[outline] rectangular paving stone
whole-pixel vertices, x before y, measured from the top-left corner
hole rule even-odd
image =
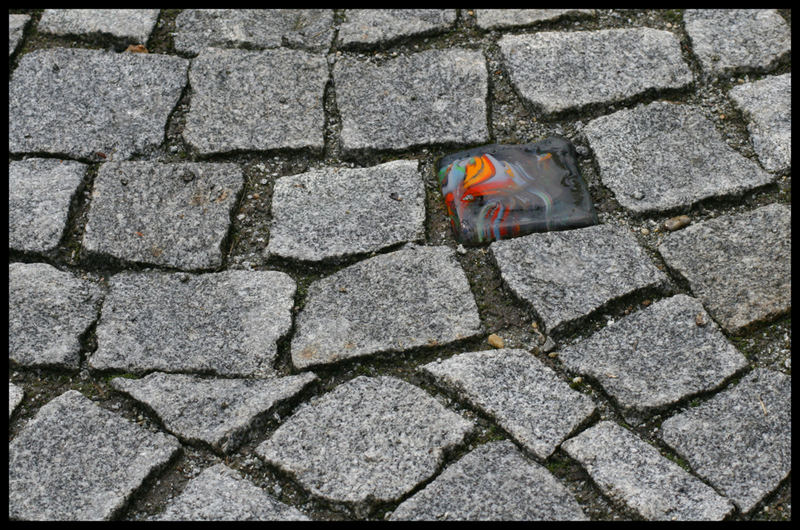
[[[568,455],[578,460],[592,478],[593,482],[610,498],[627,506],[647,520],[667,521],[676,520],[697,520],[718,521],[729,515],[735,509],[731,503],[708,486],[665,457],[656,449],[626,429],[610,421],[603,421],[561,444]]]
[[[96,329],[97,350],[89,359],[89,367],[100,370],[113,370],[137,373],[153,371],[210,373],[225,376],[250,376],[267,377],[276,375],[273,365],[277,352],[277,341],[289,331],[296,285],[289,275],[276,271],[256,271],[231,270],[223,272],[198,275],[179,273],[146,273],[124,272],[110,277],[110,289]]]
[[[130,53],[118,54],[99,50],[52,48],[33,51],[22,56],[9,86],[9,152],[14,153],[48,153],[61,156],[95,161],[128,159],[137,154],[150,154],[164,142],[167,120],[176,105],[187,80],[188,60],[178,57],[154,54]]]
[[[84,249],[91,253],[120,260],[190,270],[221,268],[225,250],[222,246],[229,232],[232,213],[244,184],[244,177],[239,167],[229,163],[188,163],[166,164],[151,162],[107,163],[102,165],[95,180],[83,242]]]
[[[80,279],[68,272],[63,272],[46,263],[10,263],[9,268],[8,326],[9,348],[9,360],[13,365],[55,367],[73,370],[79,367],[81,347],[80,338],[97,318],[97,312],[104,295],[102,288],[88,280]]]
[[[391,515],[390,520],[410,520],[421,521],[456,520],[549,521],[588,520],[569,490],[542,466],[524,457],[512,442],[505,440],[485,443],[449,466],[427,486],[400,504]]]
[[[31,17],[29,15],[17,14],[9,14],[9,56],[11,56],[16,50],[22,40],[25,28],[29,22]]]
[[[568,15],[587,14],[594,14],[594,9],[516,9],[505,8],[501,9],[475,9],[476,22],[478,27],[485,30],[507,28],[530,25],[542,21],[554,21]]]
[[[66,227],[70,205],[82,181],[87,169],[86,165],[76,162],[53,159],[31,158],[26,160],[9,162],[8,193],[9,249],[27,252],[50,252],[56,249]]]
[[[725,337],[704,310],[699,300],[680,294],[653,304],[601,330],[588,339],[561,351],[558,356],[565,368],[581,375],[587,375],[599,382],[607,393],[616,400],[626,420],[636,424],[653,413],[698,393],[711,391],[721,386],[726,379],[748,366],[747,360]]]
[[[660,212],[678,208],[686,209],[698,202],[709,198],[737,195],[772,182],[774,177],[760,168],[758,164],[729,147],[713,124],[703,116],[701,110],[694,106],[659,101],[624,110],[592,120],[583,130],[598,162],[601,179],[624,208],[638,214]]]
[[[201,155],[241,151],[259,151],[289,148],[294,149],[308,148],[321,151],[323,144],[323,100],[324,88],[328,80],[328,66],[324,56],[295,50],[279,49],[262,51],[228,50],[208,48],[202,51],[192,62],[189,74],[192,96],[183,136],[186,142]]]
[[[313,495],[330,502],[346,504],[363,515],[375,504],[397,501],[420,483],[432,477],[441,465],[444,452],[463,442],[464,438],[473,428],[473,424],[445,407],[423,390],[394,377],[370,377],[360,376],[338,386],[332,391],[302,406],[277,429],[274,434],[255,449],[257,456],[286,473]]]
[[[26,520],[109,520],[115,517],[145,480],[167,464],[181,447],[174,437],[160,433],[152,433],[98,406],[75,390],[69,390],[43,406],[9,445],[9,518]]]
[[[338,36],[342,46],[378,44],[384,44],[400,38],[438,33],[452,28],[456,20],[456,9],[346,9],[345,14],[345,20],[340,24]]]
[[[9,381],[9,419],[11,418],[14,412],[21,402],[24,396],[24,391],[22,388],[15,385]]]
[[[741,380],[734,388],[720,393],[699,406],[687,410],[664,421],[661,428],[660,437],[688,461],[692,469],[733,500],[743,513],[748,513],[767,495],[775,489],[791,472],[791,378],[780,373],[758,368]]]
[[[702,300],[706,309],[723,328],[734,334],[741,333],[752,325],[791,312],[791,207],[776,202],[741,214],[720,216],[714,219],[694,224],[680,231],[668,235],[657,249],[668,265],[687,280],[693,293]]]
[[[291,346],[292,364],[299,369],[382,352],[401,351],[419,347],[445,344],[481,334],[481,325],[476,305],[465,274],[457,262],[453,250],[445,246],[431,247],[409,245],[400,250],[366,259],[313,283],[309,287],[305,306],[297,317],[295,334]]]
[[[683,13],[684,27],[690,39],[693,52],[699,59],[704,71],[714,75],[741,70],[766,69],[791,50],[791,31],[785,20],[773,9],[688,9]]]
[[[610,225],[597,225],[584,228],[557,232],[539,233],[503,241],[493,242],[490,247],[503,280],[517,297],[530,304],[550,333],[588,316],[612,301],[640,290],[661,287],[667,279],[665,274],[656,268],[632,235],[624,229]]]
[[[771,76],[755,82],[733,87],[729,93],[730,97],[742,111],[748,120],[748,130],[752,139],[754,149],[763,167],[770,171],[785,172],[791,168],[791,72],[778,76]]]
[[[115,37],[130,39],[138,43],[145,44],[154,28],[159,15],[159,9],[45,9],[38,25],[38,31],[46,33],[52,33],[58,35],[74,35],[98,33],[110,34]]]
[[[206,469],[188,483],[180,495],[167,505],[165,511],[151,519],[157,521],[310,521],[308,517],[296,509],[279,501],[229,467],[220,463]]]
[[[538,458],[547,459],[570,433],[595,412],[595,406],[591,399],[574,390],[554,372],[525,350],[511,349],[499,349],[459,354],[443,361],[437,361],[421,366],[420,370],[432,376],[436,383],[491,417],[518,442]]]
[[[333,21],[333,10],[329,9],[185,9],[176,17],[174,42],[176,51],[183,53],[198,54],[208,47],[236,47],[275,48],[288,45],[318,52],[327,51],[330,47],[334,32]]]
[[[402,242],[425,239],[425,191],[417,160],[398,160],[368,168],[328,168],[277,179],[272,198],[272,221],[267,252],[287,258],[309,261],[341,258],[346,256],[371,252]]]
[[[454,48],[442,50],[430,50],[390,59],[379,65],[347,56],[341,57],[333,67],[337,104],[342,119],[341,144],[344,151],[373,150],[398,150],[424,145],[448,143],[485,143],[489,138],[486,104],[488,92],[488,76],[484,55],[478,51]]]
[[[591,104],[607,104],[624,100],[648,91],[681,88],[693,82],[692,74],[682,57],[678,38],[670,32],[648,28],[566,32],[544,32],[503,36],[498,43],[512,83],[523,99],[546,114],[581,108]]]
[[[186,374],[153,373],[141,379],[116,378],[111,381],[113,387],[144,403],[155,412],[169,432],[190,443],[202,442],[223,453],[230,453],[236,450],[252,431],[259,427],[260,422],[282,402],[293,397],[317,377],[312,373],[308,372],[299,375],[265,379],[206,379]]]

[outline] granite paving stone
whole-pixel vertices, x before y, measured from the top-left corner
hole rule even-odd
[[[141,379],[116,378],[111,381],[113,387],[144,403],[156,413],[168,431],[189,443],[203,442],[224,453],[232,453],[244,442],[251,431],[258,428],[260,421],[284,401],[293,397],[317,377],[312,373],[308,372],[300,375],[265,379],[204,379],[197,376],[182,374],[153,373]]]
[[[42,263],[10,263],[9,268],[8,324],[9,350],[9,360],[17,365],[33,367],[58,367],[71,370],[77,369],[80,363],[81,337],[97,318],[97,311],[103,297],[103,289],[91,281],[81,279],[68,272],[63,272],[50,265]]]
[[[748,120],[748,130],[751,136],[754,148],[764,168],[770,171],[785,172],[791,168],[791,72],[778,76],[771,76],[755,82],[733,87],[729,93],[730,97],[743,112]]]
[[[688,461],[693,470],[734,501],[743,513],[751,511],[764,497],[775,489],[791,473],[791,378],[778,372],[757,368],[740,381],[734,388],[720,393],[704,403],[663,421],[660,437]]]
[[[219,268],[223,265],[223,244],[228,236],[232,213],[244,184],[244,178],[239,167],[229,163],[185,163],[167,164],[145,161],[117,163],[109,162],[102,165],[95,180],[83,242],[84,249],[90,253],[127,261],[190,270]]]
[[[403,249],[364,260],[309,285],[305,306],[296,319],[296,331],[291,344],[292,363],[298,369],[381,352],[405,350],[422,346],[441,345],[481,334],[481,326],[475,302],[466,277],[456,260],[453,250],[444,246],[432,247],[406,245]]]
[[[146,478],[167,464],[180,449],[180,445],[174,437],[160,433],[152,433],[98,406],[75,390],[69,390],[43,406],[9,445],[9,518],[14,519],[37,520],[108,520],[115,517]]]
[[[189,482],[181,494],[167,506],[164,512],[151,519],[159,521],[309,521],[308,517],[296,509],[279,501],[224,464],[217,464],[205,470]]]
[[[435,382],[491,417],[517,441],[534,455],[543,460],[547,459],[570,433],[595,412],[595,406],[590,398],[575,391],[553,371],[525,350],[515,349],[499,349],[459,354],[443,361],[437,361],[424,365],[420,369],[434,378]]]
[[[176,17],[174,42],[176,50],[181,53],[198,54],[208,47],[236,47],[275,48],[283,46],[297,47],[318,52],[328,51],[334,34],[333,21],[333,11],[329,9],[185,9]]]
[[[559,358],[568,370],[583,375],[588,375],[600,383],[608,394],[613,396],[627,421],[636,422],[689,396],[718,389],[726,379],[748,366],[747,360],[725,337],[703,308],[699,300],[680,294],[651,305],[608,326],[584,341],[564,349],[559,354]]]
[[[498,43],[513,86],[523,99],[546,114],[576,109],[592,104],[606,104],[618,102],[648,91],[681,88],[693,82],[692,74],[682,57],[678,38],[671,32],[647,28],[567,32],[539,32],[531,34],[504,35]]]
[[[446,408],[424,391],[399,379],[387,376],[371,377],[360,376],[338,386],[332,391],[301,407],[278,428],[273,435],[255,450],[258,456],[289,474],[305,489],[329,502],[344,503],[363,514],[374,504],[396,501],[420,483],[431,477],[442,463],[444,452],[463,442],[464,438],[474,427],[472,423]]]
[[[338,36],[343,46],[359,44],[384,44],[399,38],[437,33],[452,28],[456,20],[456,9],[347,9],[345,13],[345,19],[340,25]]]
[[[665,274],[656,268],[632,235],[623,228],[603,224],[572,230],[533,234],[508,240],[493,242],[490,247],[504,282],[516,296],[530,304],[547,329],[551,333],[589,315],[614,300],[644,289],[662,287],[667,279]]]
[[[145,44],[154,28],[159,15],[159,9],[45,9],[38,25],[39,31],[59,35],[73,35],[97,33],[107,33],[119,38],[130,39],[138,43]]]
[[[22,388],[15,385],[9,381],[9,420],[16,409],[22,401],[24,395],[24,391]]]
[[[762,70],[770,67],[783,56],[791,52],[791,30],[782,17],[773,9],[687,9],[683,15],[685,29],[690,39],[693,53],[698,57],[704,71],[716,75],[747,69],[753,70],[758,69]]]
[[[56,249],[66,226],[71,202],[75,196],[87,169],[86,165],[77,162],[52,159],[31,158],[25,160],[9,162],[8,193],[9,248],[17,251],[46,253]]]
[[[9,57],[13,54],[22,41],[25,28],[29,22],[31,17],[29,15],[15,14],[9,14]]]
[[[791,311],[791,208],[785,204],[773,203],[742,214],[725,215],[695,224],[667,236],[658,248],[666,263],[687,280],[693,293],[702,300],[707,311],[727,331],[738,334],[754,324]]]
[[[375,251],[402,242],[425,239],[425,196],[424,183],[416,160],[398,160],[367,168],[329,168],[277,179],[272,198],[272,221],[267,252],[287,258],[309,261],[341,258],[351,255]]]
[[[208,48],[203,50],[192,62],[188,77],[193,93],[183,135],[185,141],[201,155],[240,151],[259,151],[290,148],[295,149],[309,148],[320,152],[323,146],[323,92],[328,79],[328,67],[324,56],[297,50],[279,49],[260,51],[233,50]]]
[[[502,9],[475,9],[476,22],[478,27],[486,30],[507,28],[530,25],[538,22],[547,21],[554,21],[560,19],[565,16],[583,14],[594,14],[594,9],[515,9],[506,8]]]
[[[659,450],[639,438],[633,433],[611,421],[603,421],[561,444],[567,454],[579,461],[599,488],[611,499],[627,506],[647,520],[671,521],[678,520],[721,520],[731,513],[735,507],[727,499],[671,461],[660,454]]]
[[[679,208],[687,208],[703,199],[736,195],[772,182],[774,177],[760,168],[757,163],[744,157],[727,145],[713,124],[694,106],[659,101],[603,116],[592,121],[583,130],[595,155],[603,183],[612,191],[620,205],[636,214],[654,213]]]
[[[11,153],[48,153],[60,156],[97,160],[126,160],[137,154],[148,154],[163,143],[168,117],[175,107],[186,83],[189,61],[179,57],[154,54],[130,53],[119,54],[100,50],[52,48],[28,53],[21,57],[9,87],[9,149]]]
[[[486,100],[488,92],[488,75],[484,55],[478,51],[456,48],[441,50],[430,50],[390,59],[380,65],[345,55],[336,61],[333,70],[336,92],[336,99],[342,122],[341,144],[344,151],[373,150],[399,150],[422,145],[450,143],[468,144],[489,141]]]
[[[100,370],[116,370],[139,373],[151,371],[208,373],[226,376],[252,376],[265,377],[277,375],[273,366],[277,353],[277,341],[289,331],[296,284],[287,274],[276,271],[227,270],[223,272],[198,275],[179,273],[147,273],[123,272],[110,277],[110,289],[96,329],[97,350],[89,359],[89,367]]]
[[[390,520],[456,520],[551,521],[588,520],[569,490],[542,466],[524,457],[512,442],[504,440],[484,444],[449,466],[432,482],[399,505],[391,515]]]

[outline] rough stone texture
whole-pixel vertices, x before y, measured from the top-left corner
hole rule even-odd
[[[312,373],[263,380],[255,379],[203,379],[193,375],[154,373],[140,379],[114,378],[111,383],[113,387],[144,403],[154,411],[171,433],[190,443],[203,442],[224,453],[234,452],[253,429],[257,428],[259,420],[284,401],[293,397],[317,377]]]
[[[22,41],[24,30],[30,19],[30,15],[13,14],[9,14],[9,56],[12,55]]]
[[[327,9],[185,9],[178,15],[175,22],[176,30],[174,39],[176,51],[186,53],[197,54],[207,47],[237,47],[276,48],[282,46],[300,47],[312,51],[326,51],[330,46],[333,35],[333,10]]]
[[[791,52],[791,30],[782,17],[774,10],[738,9],[711,9],[697,10],[687,9],[683,15],[685,29],[689,36],[694,54],[698,57],[705,71],[714,75],[745,69],[766,69],[782,56]]]
[[[547,459],[564,439],[580,424],[593,414],[595,406],[591,399],[575,391],[553,371],[525,350],[513,349],[499,349],[460,354],[443,361],[437,361],[423,366],[419,369],[433,376],[437,383],[455,394],[492,418],[524,447],[543,460]]]
[[[398,506],[391,516],[390,520],[504,520],[526,521],[541,520],[589,520],[568,490],[542,466],[525,458],[511,441],[499,441],[484,444],[449,466],[431,483]]]
[[[277,429],[273,436],[256,449],[257,455],[289,474],[301,485],[315,495],[332,502],[346,503],[363,512],[375,503],[396,501],[421,482],[431,477],[442,463],[443,452],[462,442],[467,433],[473,429],[472,423],[447,409],[424,391],[399,379],[384,376],[371,378],[360,376],[338,386],[334,390],[303,406]]]
[[[123,260],[190,270],[218,268],[223,264],[223,243],[229,231],[230,216],[245,181],[240,168],[234,164],[222,163],[210,163],[164,164],[152,162],[103,163],[95,181],[83,242],[86,251]]]
[[[678,38],[670,32],[645,28],[567,32],[540,32],[531,34],[507,35],[501,38],[498,43],[509,72],[512,83],[523,99],[548,114],[583,107],[590,104],[607,104],[623,100],[653,89],[657,90],[684,87],[693,81],[692,73],[682,58]]]
[[[418,160],[399,160],[372,167],[351,169],[330,168],[277,179],[272,199],[272,224],[267,252],[289,258],[310,261],[316,261],[375,251],[401,242],[425,239],[425,193],[423,179],[418,170]]]
[[[21,402],[24,396],[24,392],[23,389],[15,385],[9,381],[9,420],[18,406]]]
[[[8,193],[9,249],[30,252],[48,252],[56,249],[66,226],[71,201],[83,179],[87,166],[76,162],[48,159],[31,158],[26,160],[9,162]]]
[[[488,75],[484,56],[481,52],[463,49],[431,50],[391,59],[379,66],[344,55],[337,61],[333,69],[338,107],[342,118],[341,144],[344,150],[399,150],[421,145],[448,143],[486,143],[489,138],[486,103],[488,88]]]
[[[309,285],[306,305],[297,318],[295,334],[291,345],[292,361],[297,369],[385,351],[400,351],[418,347],[444,344],[481,334],[481,326],[475,302],[465,275],[455,259],[454,251],[446,247],[412,247],[364,260]]]
[[[212,373],[227,376],[275,376],[273,365],[277,352],[277,342],[291,328],[291,314],[296,286],[292,278],[283,272],[231,270],[224,272],[200,275],[122,272],[109,279],[111,287],[96,329],[97,349],[88,362],[95,369],[112,369],[138,373],[149,371]]]
[[[96,50],[53,48],[31,52],[21,57],[9,87],[9,149],[11,153],[32,153],[43,152],[73,158],[102,160],[96,153],[103,153],[107,160],[125,160],[136,154],[151,152],[164,141],[167,120],[176,105],[187,79],[188,60],[177,57],[153,54],[131,53],[120,54]]]
[[[386,43],[399,38],[440,32],[453,27],[456,19],[456,9],[348,9],[345,13],[345,21],[341,23],[338,36],[343,46],[358,44],[369,44]]]
[[[726,215],[692,225],[680,231],[668,235],[658,249],[669,267],[673,268],[687,280],[693,293],[702,300],[706,309],[723,328],[732,333],[739,333],[753,324],[791,311],[791,207],[775,203],[742,214]]]
[[[658,450],[619,425],[610,421],[604,421],[562,444],[563,449],[573,458],[579,461],[589,474],[596,485],[610,498],[627,506],[648,520],[721,520],[733,511],[733,505],[708,486],[660,454]]]
[[[642,289],[660,287],[666,280],[665,274],[658,270],[631,234],[624,229],[609,225],[597,225],[589,227],[559,232],[537,233],[522,237],[492,243],[490,247],[504,281],[517,296],[530,304],[549,332],[587,316],[611,301]]]
[[[751,83],[734,87],[729,94],[732,99],[748,118],[748,129],[752,138],[754,148],[763,166],[770,171],[787,172],[791,167],[791,72],[778,76],[773,76]]]
[[[482,29],[495,29],[529,25],[543,21],[553,21],[568,15],[587,14],[594,14],[594,9],[476,9],[475,13],[477,26]]]
[[[182,493],[168,505],[164,512],[151,519],[160,521],[308,521],[309,518],[294,508],[279,501],[224,464],[217,464],[204,471],[188,483]]]
[[[176,440],[168,435],[150,432],[96,405],[77,391],[70,390],[44,405],[9,445],[9,518],[14,519],[37,520],[109,520],[115,516],[147,477],[165,465],[181,447]]]
[[[185,141],[202,155],[238,151],[312,148],[320,151],[323,146],[323,91],[328,78],[328,67],[325,58],[302,51],[281,49],[262,51],[228,50],[210,48],[203,51],[192,61],[189,76],[193,94],[183,133]]]
[[[729,377],[748,366],[747,360],[725,337],[714,322],[708,317],[699,300],[681,294],[658,302],[607,327],[586,340],[560,351],[559,358],[568,370],[594,378],[617,401],[622,413],[629,422],[637,422],[657,411],[695,394],[716,389]],[[702,326],[697,325],[698,314],[706,324]]]
[[[77,369],[80,361],[80,337],[97,317],[97,309],[103,297],[102,289],[90,281],[78,279],[70,273],[61,271],[45,263],[11,263],[9,267],[8,325],[9,329],[9,361],[24,366],[39,366]]]
[[[657,212],[687,207],[706,198],[741,194],[745,191],[770,183],[774,177],[760,168],[757,163],[744,157],[727,145],[713,124],[703,116],[699,108],[689,105],[654,102],[595,119],[584,128],[584,132],[596,157],[603,183],[613,191],[618,202],[625,208],[637,214]]]
[[[780,373],[764,369],[756,369],[737,384],[733,389],[720,393],[701,405],[674,416],[663,422],[660,437],[688,461],[692,469],[733,500],[744,514],[748,512],[791,473],[791,378]]]
[[[145,44],[156,24],[159,14],[159,9],[47,9],[43,13],[38,26],[38,31],[60,35],[103,33],[110,34],[116,37],[130,39],[138,43]]]

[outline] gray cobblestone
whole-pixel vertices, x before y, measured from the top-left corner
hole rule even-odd
[[[443,31],[452,27],[456,19],[456,9],[439,10],[423,9],[348,9],[345,13],[345,21],[341,24],[338,35],[342,45],[385,43],[400,38],[414,35],[429,34]]]
[[[38,25],[40,31],[60,35],[106,33],[121,38],[126,38],[139,43],[145,44],[154,28],[159,15],[159,9],[47,9],[43,13]]]
[[[496,29],[507,28],[530,25],[536,22],[558,20],[566,15],[589,14],[593,14],[595,10],[589,9],[513,9],[505,8],[503,9],[479,9],[475,10],[475,14],[478,27],[485,29]]]
[[[26,15],[9,14],[9,56],[11,56],[16,50],[22,40],[24,30],[30,20],[30,16]]]
[[[22,401],[24,394],[24,390],[10,382],[9,383],[9,420],[16,409]]]

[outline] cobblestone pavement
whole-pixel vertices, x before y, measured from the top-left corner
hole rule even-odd
[[[13,519],[266,519],[791,520],[791,12],[787,10],[164,10],[125,10],[12,10],[9,16],[9,516]],[[527,236],[464,249],[453,237],[433,168],[439,157],[486,143],[527,144],[556,134],[573,142],[601,224]]]

